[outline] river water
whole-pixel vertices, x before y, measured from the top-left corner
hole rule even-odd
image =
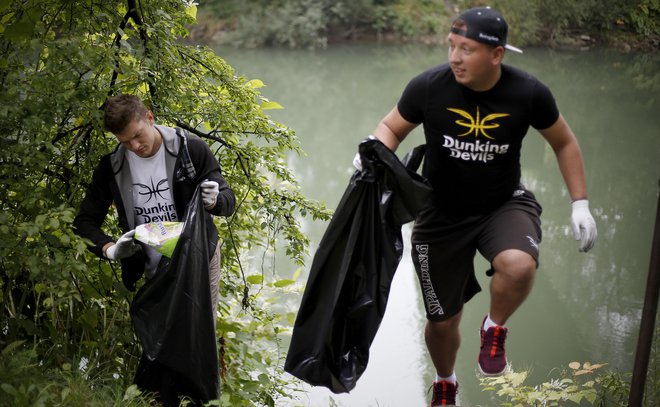
[[[657,57],[602,51],[555,51],[544,49],[526,49],[524,54],[507,54],[505,62],[533,73],[552,89],[560,109],[580,141],[585,161],[591,208],[598,225],[598,242],[589,254],[579,253],[569,228],[570,202],[550,147],[534,129],[529,131],[522,151],[523,180],[543,205],[541,261],[533,292],[508,323],[507,355],[515,370],[529,369],[532,373],[526,383],[533,386],[556,377],[556,368],[565,369],[571,361],[607,363],[608,368],[623,372],[632,371],[649,261],[660,174],[660,86],[648,80],[660,70]],[[445,47],[414,46],[344,45],[316,51],[286,50],[241,50],[220,48],[215,51],[237,70],[237,74],[265,81],[264,96],[283,105],[285,109],[269,111],[272,118],[295,129],[306,155],[288,158],[305,194],[335,209],[353,171],[352,160],[358,144],[396,103],[407,81],[422,70],[447,60]],[[395,277],[385,318],[371,348],[369,366],[350,394],[335,395],[325,388],[310,388],[298,399],[277,404],[291,406],[428,406],[428,391],[434,372],[423,341],[424,314],[408,246]],[[477,255],[476,268],[483,291],[466,305],[461,327],[462,339],[456,370],[461,388],[461,406],[497,406],[490,393],[481,391],[475,366],[479,345],[479,325],[488,308],[486,262]],[[301,279],[305,281],[314,251],[328,223],[303,220],[304,228],[312,240],[310,257]],[[399,156],[424,141],[421,128],[414,131],[399,148]],[[410,231],[409,224],[403,229],[408,244]],[[286,277],[293,272],[284,268],[281,273]]]

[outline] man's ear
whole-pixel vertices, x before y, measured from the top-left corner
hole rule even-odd
[[[505,51],[504,47],[500,46],[498,46],[493,49],[492,60],[493,65],[497,65],[501,64],[504,56]]]
[[[148,110],[145,116],[147,120],[150,124],[154,124],[155,120],[152,111]]]

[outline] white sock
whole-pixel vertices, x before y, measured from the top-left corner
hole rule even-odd
[[[437,374],[436,373],[436,377],[435,381],[438,382],[443,380],[451,382],[455,384],[457,382],[457,378],[455,372],[453,372],[451,376],[447,377],[442,377]]]
[[[490,314],[488,314],[483,324],[483,329],[486,331],[490,328],[494,326],[498,326],[498,324],[493,321],[490,316]]]

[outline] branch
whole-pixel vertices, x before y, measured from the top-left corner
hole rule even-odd
[[[128,14],[138,27],[138,31],[141,39],[142,39],[144,51],[146,56],[150,58],[149,46],[148,48],[149,38],[145,29],[141,15],[138,11],[137,0],[127,0],[128,10]],[[152,101],[157,101],[157,90],[155,86],[154,81],[149,81],[148,85]],[[154,77],[153,73],[149,72],[148,76],[153,79]]]
[[[142,40],[145,52],[145,55],[149,56],[149,51],[148,46],[149,38],[145,29],[144,28],[142,18],[138,11],[137,0],[127,0],[127,9],[128,9],[121,22],[113,44],[118,49],[115,53],[115,69],[113,72],[108,92],[108,96],[112,95],[115,86],[119,71],[119,50],[121,47],[121,34],[119,30],[124,30],[128,23],[129,19],[133,20],[138,28],[139,35]],[[156,89],[152,80],[148,83],[152,100],[156,99]],[[151,73],[148,76],[153,77]]]
[[[51,143],[54,144],[58,143],[61,140],[70,134],[74,132],[79,132],[85,130],[91,131],[92,127],[92,124],[88,122],[65,131],[61,130],[57,132]],[[63,127],[63,123],[62,126],[60,127]],[[76,139],[78,138],[77,136]]]
[[[216,76],[221,76],[215,69],[209,66],[205,62],[194,56],[181,50],[179,50],[179,54],[183,57],[185,57],[190,59],[199,65],[203,67]]]
[[[183,122],[177,120],[175,122],[177,126],[190,132],[200,137],[200,138],[204,138],[216,141],[228,148],[231,147],[221,138],[208,133],[205,133]]]
[[[120,66],[119,65],[119,50],[121,46],[121,35],[120,30],[123,31],[127,24],[130,17],[130,7],[128,12],[125,14],[122,21],[119,26],[119,29],[115,37],[114,44],[117,49],[115,53],[115,68],[112,75],[109,87],[108,96],[111,96],[117,80]]]

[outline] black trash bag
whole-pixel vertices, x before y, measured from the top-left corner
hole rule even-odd
[[[219,368],[209,278],[209,253],[207,231],[205,223],[213,221],[204,208],[199,187],[185,210],[183,229],[170,261],[164,257],[155,276],[141,287],[132,303],[130,311],[136,333],[142,344],[143,353],[134,381],[142,390],[158,393],[159,401],[166,406],[179,406],[179,397],[187,396],[198,405],[219,398]]]
[[[430,196],[431,188],[425,180],[415,172],[424,154],[425,146],[419,146],[403,159],[408,168],[380,140],[368,139],[359,145],[363,170],[354,174],[333,216],[314,256],[308,280],[294,326],[285,366],[286,371],[312,385],[326,387],[335,393],[350,392],[365,369],[369,358],[369,349],[384,315],[392,280],[403,253],[401,226],[414,219]]]

